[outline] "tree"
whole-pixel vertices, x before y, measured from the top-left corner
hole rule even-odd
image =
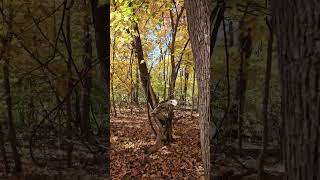
[[[103,106],[107,118],[106,121],[107,126],[104,134],[106,134],[106,139],[110,138],[109,124],[110,120],[109,118],[110,116],[110,96],[109,92],[110,88],[110,1],[108,0],[101,5],[101,2],[97,0],[91,0],[92,15],[95,32],[97,54],[100,66],[101,82],[102,89],[105,98]],[[107,164],[107,174],[110,174],[109,168],[110,166],[110,160],[108,156],[106,164]],[[110,143],[111,142],[107,141],[107,151],[109,151]],[[109,152],[106,153],[109,154]]]
[[[320,81],[320,66],[319,62],[320,48],[319,43],[320,31],[318,10],[319,12],[320,2],[316,0],[311,0],[307,1],[299,0],[293,2],[288,0],[279,1],[273,0],[271,2],[272,15],[274,18],[273,25],[275,34],[277,38],[278,58],[279,62],[281,82],[282,110],[282,118],[284,125],[284,158],[286,175],[285,179],[291,180],[316,179],[320,179],[320,123],[320,93],[319,89]]]
[[[7,173],[9,173],[9,168],[8,161],[6,153],[5,143],[4,139],[4,135],[2,127],[2,122],[0,122],[0,147],[2,158],[5,168],[5,173],[9,174]]]
[[[261,180],[264,172],[264,161],[267,148],[268,140],[268,129],[269,131],[268,122],[268,112],[270,84],[271,75],[272,59],[272,53],[273,37],[273,33],[272,28],[268,19],[266,17],[266,23],[269,29],[269,36],[267,54],[267,61],[265,77],[265,84],[264,91],[263,106],[262,110],[263,118],[263,140],[262,149],[259,156],[258,167],[258,176]]]
[[[81,127],[82,133],[85,137],[89,132],[90,126],[90,113],[91,101],[90,97],[92,85],[92,77],[90,73],[84,78],[83,83],[83,85],[81,97]],[[83,49],[84,50],[83,61],[84,68],[89,69],[91,69],[92,65],[92,38],[90,34],[90,20],[88,14],[88,4],[84,4],[85,10],[84,22],[85,22],[83,26],[84,44]]]
[[[194,57],[197,81],[198,83],[198,90],[199,94],[205,94],[208,96],[199,96],[199,107],[201,139],[201,144],[202,158],[204,165],[205,179],[210,179],[210,148],[209,133],[210,111],[210,89],[209,85],[210,75],[210,35],[209,2],[206,0],[201,0],[197,1],[193,0],[185,0],[185,4],[187,15],[188,29],[190,37],[192,49]]]
[[[22,165],[20,155],[17,148],[16,128],[15,127],[13,113],[13,109],[11,92],[10,75],[10,61],[12,57],[10,55],[10,51],[9,47],[13,38],[12,30],[13,32],[12,26],[13,16],[12,7],[10,7],[9,11],[8,20],[4,13],[4,11],[1,11],[1,13],[4,23],[5,21],[8,27],[6,36],[1,38],[1,39],[3,46],[3,50],[1,53],[1,60],[3,57],[4,61],[3,68],[4,86],[5,98],[7,113],[7,118],[9,126],[9,139],[12,151],[15,164],[15,173],[19,174],[20,173],[22,172]]]

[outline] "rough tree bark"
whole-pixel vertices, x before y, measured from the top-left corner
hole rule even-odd
[[[209,133],[210,111],[210,89],[209,85],[210,75],[210,31],[209,2],[206,0],[185,0],[185,3],[187,15],[188,29],[190,37],[195,64],[196,74],[198,85],[198,90],[199,94],[204,94],[207,96],[199,96],[199,104],[200,126],[200,134],[201,144],[202,158],[204,165],[205,179],[209,180],[210,176],[210,148]]]
[[[320,28],[319,24],[320,20],[320,13],[319,15],[320,4],[320,0],[297,0],[293,1],[285,0],[280,1],[272,0],[271,5],[272,15],[274,19],[273,26],[277,39],[281,85],[282,105],[282,117],[284,125],[284,158],[286,174],[285,179],[292,180],[320,179]]]

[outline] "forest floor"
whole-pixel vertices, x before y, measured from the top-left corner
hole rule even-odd
[[[57,139],[48,128],[43,128],[41,134],[47,134],[35,142],[32,149],[35,160],[44,166],[41,167],[36,165],[35,161],[31,159],[29,142],[30,132],[26,131],[22,132],[18,130],[17,137],[19,141],[19,152],[21,156],[23,172],[20,176],[16,176],[11,173],[5,175],[5,169],[2,157],[0,157],[0,180],[105,180],[108,176],[106,172],[107,150],[105,149],[99,149],[100,146],[82,142],[78,139],[73,139],[73,161],[71,169],[67,167],[66,154],[64,147],[57,148]],[[13,171],[13,154],[11,149],[9,143],[6,143],[7,157],[9,160],[9,164],[11,172]],[[98,138],[102,147],[105,141],[104,139]]]
[[[203,174],[203,170],[201,158],[200,143],[200,131],[197,118],[192,118],[185,113],[177,112],[175,114],[176,119],[173,126],[173,135],[174,141],[171,145],[164,146],[155,153],[148,155],[144,153],[144,152],[155,144],[155,137],[152,132],[145,112],[130,114],[130,111],[111,118],[111,167],[111,178],[116,180],[119,179],[143,179],[148,180],[153,179],[157,180],[166,179],[199,179]]]

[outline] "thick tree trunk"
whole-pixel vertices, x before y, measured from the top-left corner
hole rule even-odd
[[[106,139],[109,139],[110,135],[109,129],[110,115],[110,93],[109,95],[110,87],[110,0],[105,3],[100,2],[97,0],[91,0],[91,6],[92,10],[93,22],[95,29],[95,37],[97,53],[98,59],[100,63],[101,85],[104,99],[105,99],[103,106],[103,111],[106,115],[106,119],[104,120],[105,130],[104,134],[106,135]],[[107,147],[109,147],[109,141],[108,141]],[[108,173],[109,173],[109,167],[108,169]]]
[[[284,122],[284,143],[286,179],[291,180],[299,180],[320,179],[320,84],[320,28],[319,24],[320,18],[319,13],[320,5],[320,1],[316,0],[307,0],[309,1],[299,0],[294,1],[284,0],[280,1],[272,0],[271,5],[272,15],[274,19],[274,31],[277,37],[278,52],[282,93],[282,118]]]
[[[108,0],[103,2],[96,0],[91,0],[91,4],[93,20],[94,25],[95,29],[95,36],[97,53],[98,59],[100,62],[101,84],[103,92],[103,96],[105,100],[105,102],[103,105],[105,115],[104,123],[105,127],[103,132],[106,136],[107,141],[106,142],[107,151],[106,174],[110,175],[110,156],[109,158],[110,140],[109,142],[110,134],[109,128],[110,120],[110,93],[109,95],[110,87],[110,1]]]
[[[258,180],[262,180],[263,175],[264,171],[264,161],[267,148],[268,140],[268,128],[269,130],[268,123],[268,103],[269,97],[270,81],[271,77],[272,57],[272,53],[273,37],[273,33],[272,28],[267,19],[266,19],[269,30],[269,36],[267,54],[267,61],[265,79],[264,95],[262,112],[263,116],[263,143],[261,152],[258,161]]]
[[[210,111],[210,88],[209,84],[210,76],[210,31],[209,2],[206,0],[185,0],[186,11],[187,13],[188,29],[190,36],[191,43],[192,47],[196,70],[196,74],[198,82],[198,90],[199,94],[203,94],[199,98],[200,132],[201,145],[202,158],[204,165],[205,179],[209,180],[210,176],[210,148],[209,133]]]

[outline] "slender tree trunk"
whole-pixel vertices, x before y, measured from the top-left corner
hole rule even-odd
[[[158,103],[158,100],[155,94],[151,85],[150,79],[150,75],[145,61],[144,60],[143,50],[141,40],[139,31],[138,26],[139,25],[135,23],[134,28],[138,35],[134,37],[134,41],[133,45],[137,55],[139,67],[141,83],[147,98],[147,101],[150,105],[153,110]]]
[[[228,27],[228,36],[229,40],[228,47],[229,48],[233,47],[234,43],[234,34],[233,27],[233,23],[230,19]]]
[[[78,127],[81,131],[81,106],[80,97],[81,99],[79,92],[78,93],[78,88],[79,86],[75,88],[74,91],[75,102],[74,103],[75,119],[74,123],[77,129]]]
[[[115,63],[115,52],[116,42],[116,38],[114,38],[113,47],[112,62],[112,67],[113,71],[111,75],[111,87],[112,101],[112,105],[115,118],[116,116],[117,118],[117,113],[115,100],[114,89],[114,78],[113,74],[116,72],[114,72],[115,68],[114,69]],[[119,110],[120,112],[120,108],[119,106]]]
[[[238,123],[238,151],[240,157],[242,154],[242,132],[243,120],[244,112],[245,98],[246,88],[247,84],[246,79],[247,60],[250,57],[251,53],[251,30],[250,28],[246,29],[245,28],[244,20],[247,14],[249,3],[247,3],[244,13],[242,17],[239,22],[239,28],[240,32],[239,39],[239,51],[240,57],[239,76],[238,74],[239,80],[237,86],[238,111],[238,117],[237,115]]]
[[[210,90],[210,107],[214,107],[214,95],[215,91],[214,78],[214,70],[213,72],[215,56],[214,53],[214,48],[217,40],[218,34],[219,29],[223,20],[225,7],[223,0],[218,0],[216,5],[212,11],[211,13],[210,20],[210,49],[210,86],[209,84]],[[216,135],[216,130],[217,128],[215,123],[214,122],[214,111],[213,113],[214,108],[210,108],[210,131],[214,131],[209,133],[212,134]],[[210,142],[210,153],[212,158],[214,153],[217,149],[218,148],[214,145],[217,144],[217,139],[219,138],[213,138],[216,137],[211,135]],[[213,163],[215,159],[211,158],[211,163]]]
[[[17,149],[17,145],[16,132],[13,117],[12,108],[12,101],[10,83],[10,75],[9,66],[10,68],[9,62],[9,58],[11,58],[7,55],[9,54],[8,52],[5,58],[4,57],[3,71],[5,94],[5,98],[7,110],[7,114],[9,129],[9,139],[11,146],[12,152],[13,150],[13,155],[15,163],[15,171],[16,173],[20,173],[22,170],[22,166],[20,156]]]
[[[185,67],[184,85],[184,94],[183,92],[184,98],[183,97],[184,102],[186,108],[187,105],[187,95],[188,87],[189,73]]]
[[[251,29],[249,28],[246,35],[245,34],[241,32],[239,39],[240,45],[239,49],[240,55],[239,79],[238,90],[238,107],[239,105],[238,114],[238,146],[239,154],[241,157],[242,153],[242,133],[244,114],[244,110],[246,97],[247,79],[247,72],[246,72],[248,65],[248,58],[250,57],[251,53]],[[244,21],[240,22],[242,28],[242,26],[243,22]]]
[[[186,12],[187,12],[188,28],[189,33],[196,67],[196,73],[198,85],[198,91],[201,96],[199,96],[200,132],[201,147],[203,164],[204,164],[204,172],[205,180],[210,180],[210,148],[209,133],[210,111],[210,88],[209,84],[210,80],[210,31],[209,2],[206,0],[185,0]]]
[[[192,103],[191,112],[191,116],[192,118],[195,102],[195,82],[196,76],[195,78],[196,72],[194,68],[193,72],[193,76],[192,91]]]
[[[131,50],[130,63],[130,113],[133,114],[133,95],[134,89],[133,85],[134,87],[133,80],[133,50]]]
[[[169,84],[169,96],[168,94],[169,99],[174,99],[175,97],[175,92],[176,80],[178,75],[180,64],[176,64],[175,59],[175,49],[176,33],[177,35],[180,19],[184,10],[184,5],[177,14],[177,17],[174,23],[173,13],[171,9],[170,12],[170,16],[172,32],[172,38],[170,50],[171,70],[171,74]],[[166,138],[165,144],[169,144],[169,143],[173,142],[172,131],[173,126],[172,122],[174,117],[174,112],[172,108],[169,113],[169,116],[167,121],[166,128],[165,132]],[[182,62],[177,62],[180,63]]]
[[[67,163],[68,167],[72,167],[72,153],[73,149],[72,138],[72,123],[73,121],[71,103],[71,96],[68,96],[66,100],[66,104],[67,122],[66,130],[67,142]],[[71,37],[70,21],[71,17],[70,8],[72,7],[69,7],[66,13],[66,35],[67,41],[68,55],[67,70],[68,74],[67,87],[67,92],[71,92],[73,87],[72,76],[72,54]]]
[[[90,97],[92,85],[92,78],[91,71],[90,71],[83,80],[84,83],[82,87],[81,102],[81,130],[83,135],[85,136],[88,134],[90,127],[91,129],[90,120],[91,99]],[[84,27],[84,50],[85,54],[83,57],[83,64],[85,69],[90,70],[92,67],[92,61],[91,63],[92,55],[92,38],[90,34],[90,26],[89,11],[90,10],[86,9],[86,15],[83,17],[85,22]],[[88,9],[88,5],[84,5],[87,7]]]
[[[268,140],[268,128],[269,130],[268,123],[268,106],[270,83],[271,76],[272,58],[272,53],[273,37],[273,33],[272,28],[268,21],[268,19],[266,19],[269,30],[269,36],[267,54],[267,61],[265,79],[264,95],[263,104],[262,115],[263,113],[263,141],[262,148],[258,161],[258,180],[262,180],[264,171],[264,161],[267,148]]]
[[[164,83],[163,96],[163,100],[166,100],[166,92],[167,88],[166,85],[167,87],[166,74],[166,54],[164,54],[162,55],[163,61],[163,79]]]
[[[136,78],[135,87],[135,98],[134,96],[135,102],[138,106],[139,104],[139,83],[140,85],[139,78],[139,68],[137,64],[136,69],[136,76],[135,80]]]
[[[243,55],[241,55],[239,73],[239,79],[240,77],[238,88],[239,88],[239,92],[238,117],[238,149],[240,157],[242,153],[242,130],[244,110],[245,98],[245,93],[246,81],[244,77],[244,71],[243,73],[244,63],[244,59]]]
[[[7,175],[8,174],[10,170],[10,167],[9,167],[7,158],[5,146],[4,135],[2,126],[2,122],[0,122],[0,146],[1,152],[3,163],[5,167],[5,171]]]
[[[10,49],[9,47],[12,39],[11,31],[12,33],[12,25],[8,23],[8,32],[6,38],[2,41],[4,49],[3,51],[4,55],[3,54],[4,59],[3,68],[4,90],[6,107],[7,111],[7,117],[9,128],[9,139],[12,151],[15,164],[15,169],[14,169],[16,174],[20,174],[22,171],[22,167],[21,158],[19,153],[17,149],[17,143],[16,132],[14,122],[13,111],[10,82],[10,51],[9,53]],[[8,22],[13,22],[13,13],[11,9],[10,9],[9,13],[9,17],[10,21]]]
[[[298,0],[293,2],[288,0],[276,1],[278,0],[272,0],[271,5],[272,15],[274,19],[273,26],[277,41],[279,65],[280,70],[282,105],[282,117],[284,125],[284,158],[286,177],[283,179],[292,180],[320,179],[320,90],[320,65],[319,61],[320,57],[320,36],[319,15],[320,1],[316,0]]]

